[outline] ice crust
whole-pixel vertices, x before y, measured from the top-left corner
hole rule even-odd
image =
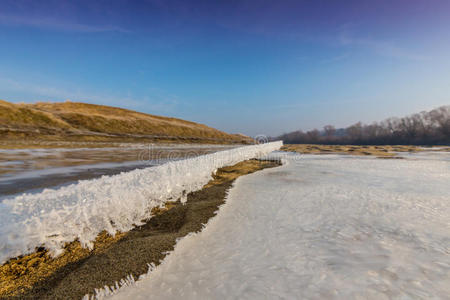
[[[246,146],[183,160],[169,162],[158,166],[135,170],[112,176],[104,176],[98,179],[79,181],[78,183],[56,189],[48,189],[36,194],[24,194],[3,200],[0,204],[0,263],[4,262],[9,258],[28,253],[39,247],[43,246],[48,249],[55,255],[61,254],[64,244],[78,239],[84,247],[93,247],[92,243],[98,234],[104,230],[111,234],[128,231],[150,217],[151,209],[163,205],[166,201],[180,199],[185,200],[187,193],[201,189],[212,177],[212,173],[219,168],[237,163],[247,159],[262,157],[281,147],[282,142],[273,142],[265,144]]]
[[[338,155],[285,155],[287,164],[238,178],[216,217],[210,220],[202,232],[189,235],[178,242],[174,250],[153,271],[139,280],[97,292],[97,298],[113,294],[113,299],[346,299],[448,299],[450,292],[450,153],[437,155],[431,154],[432,159],[422,154],[394,160]]]

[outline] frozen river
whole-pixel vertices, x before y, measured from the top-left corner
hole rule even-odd
[[[239,178],[231,190],[226,203],[201,233],[188,236],[177,243],[174,251],[146,277],[127,287],[122,288],[113,298],[118,299],[241,299],[449,299],[450,291],[450,153],[422,153],[417,155],[405,155],[406,159],[387,159],[334,155],[288,155],[286,165]]]
[[[67,148],[15,149],[0,149],[0,200],[11,195],[27,192],[38,192],[45,188],[66,185],[81,180],[92,179],[106,175],[110,175],[161,164],[171,160],[181,159],[232,148],[237,146],[221,145],[194,145],[184,144],[173,145],[131,144],[119,144],[114,147]]]
[[[193,151],[191,146],[185,149],[184,154],[168,155],[166,150],[160,148],[162,156],[156,155],[158,165],[88,180],[81,180],[72,184],[54,188],[47,188],[40,192],[25,193],[5,198],[0,204],[0,264],[10,258],[33,252],[36,247],[44,247],[54,255],[62,253],[66,244],[78,240],[83,247],[92,247],[92,243],[101,232],[106,231],[111,234],[128,231],[141,224],[151,216],[153,208],[160,207],[168,201],[178,199],[182,202],[186,200],[186,194],[200,189],[212,179],[212,175],[217,169],[250,159],[264,157],[282,146],[281,141],[264,144],[244,146],[226,150],[222,147],[203,147],[197,146]],[[202,155],[198,155],[205,151],[215,152]]]

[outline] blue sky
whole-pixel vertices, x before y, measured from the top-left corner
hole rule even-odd
[[[153,114],[177,117],[202,123],[230,132],[274,135],[298,129],[305,130],[326,125],[347,126],[358,121],[371,122],[394,116],[401,116],[450,103],[450,1],[388,0],[322,1],[162,1],[19,1],[0,0],[0,99],[16,102],[57,101],[70,100],[124,107]]]

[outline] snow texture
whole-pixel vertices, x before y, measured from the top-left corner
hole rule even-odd
[[[142,279],[110,290],[113,299],[348,299],[450,299],[450,153],[427,159],[425,154],[395,160],[335,155],[288,155],[286,165],[238,178],[219,212],[200,233],[189,235],[178,242],[175,248],[162,263]]]
[[[79,181],[78,183],[56,189],[48,189],[36,194],[23,194],[3,201],[0,205],[0,263],[4,262],[9,258],[31,252],[37,247],[44,246],[55,255],[61,254],[64,244],[78,239],[84,247],[93,247],[92,243],[100,232],[104,230],[113,235],[118,231],[126,232],[150,217],[151,209],[163,205],[166,201],[180,199],[185,200],[187,193],[201,189],[212,177],[212,173],[219,168],[235,164],[243,160],[262,157],[281,147],[282,141],[265,144],[241,147],[183,160],[169,162],[163,165],[130,171],[113,176],[104,176],[98,179]]]

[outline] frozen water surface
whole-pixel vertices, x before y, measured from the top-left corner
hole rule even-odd
[[[32,252],[37,247],[44,246],[54,254],[61,253],[65,244],[78,239],[84,247],[93,247],[92,241],[104,230],[113,235],[118,231],[126,232],[150,217],[152,208],[162,206],[166,201],[180,199],[184,201],[187,193],[201,189],[212,177],[212,173],[219,168],[237,163],[244,160],[264,156],[281,147],[282,142],[274,142],[269,144],[248,146],[217,152],[182,160],[172,161],[160,165],[90,180],[82,180],[73,184],[57,188],[49,188],[37,193],[26,193],[7,198],[0,202],[0,264],[12,257]]]
[[[159,266],[134,284],[120,289],[112,298],[117,299],[377,299],[449,299],[450,291],[450,153],[435,155],[430,158],[422,153],[405,159],[381,159],[362,157],[331,155],[287,155],[286,165],[239,178],[231,190],[226,203],[201,233],[191,235],[179,241],[174,250]]]
[[[5,198],[25,192],[38,192],[45,188],[52,188],[73,183],[77,181],[101,177],[103,175],[112,175],[127,171],[164,163],[168,161],[197,156],[237,147],[236,145],[179,144],[174,145],[154,144],[115,144],[117,147],[62,148],[18,149],[0,149],[0,202]]]

